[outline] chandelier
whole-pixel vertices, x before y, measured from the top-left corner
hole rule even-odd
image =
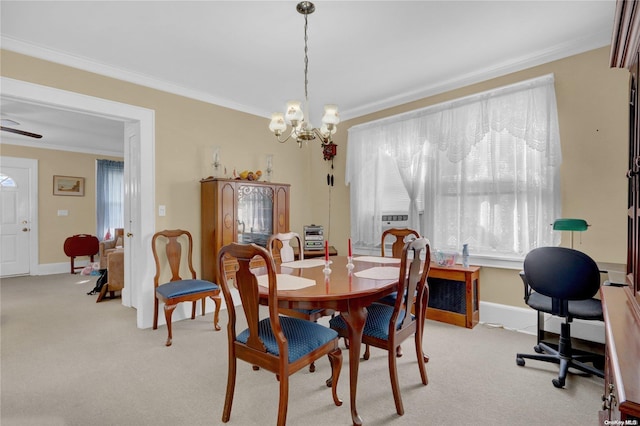
[[[325,160],[331,160],[335,153],[335,145],[331,140],[331,136],[336,132],[339,121],[337,105],[330,104],[325,105],[321,128],[314,128],[309,121],[308,104],[308,38],[307,33],[308,25],[307,16],[315,11],[314,3],[307,1],[297,3],[296,10],[305,17],[304,32],[304,87],[305,91],[304,106],[304,113],[300,101],[289,101],[286,106],[285,113],[273,113],[269,128],[282,144],[291,138],[295,138],[300,148],[303,141],[309,141],[318,138],[322,143]],[[285,136],[288,126],[290,126],[289,133]]]

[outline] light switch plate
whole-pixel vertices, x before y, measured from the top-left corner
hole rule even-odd
[[[159,216],[166,216],[166,206],[164,205],[159,205],[158,212]]]

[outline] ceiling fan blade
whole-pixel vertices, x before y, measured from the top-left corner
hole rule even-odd
[[[19,125],[21,124],[11,119],[5,118],[1,118],[0,121],[0,125],[12,126]]]
[[[42,135],[37,134],[29,132],[11,128],[0,126],[0,130],[9,132],[34,138],[42,138]]]

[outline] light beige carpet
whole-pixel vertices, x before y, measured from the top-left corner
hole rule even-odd
[[[225,396],[227,365],[226,311],[221,312],[222,331],[213,331],[212,314],[174,323],[173,347],[165,347],[166,328],[140,330],[135,327],[136,310],[123,307],[119,298],[95,304],[95,296],[85,295],[93,287],[96,277],[63,274],[50,276],[3,279],[0,284],[1,312],[1,426],[71,426],[105,425],[132,426],[219,425]],[[421,385],[412,341],[403,344],[404,355],[397,363],[406,414],[401,417],[396,415],[388,375],[386,352],[372,348],[371,359],[361,363],[358,393],[359,412],[367,425],[596,425],[603,389],[602,378],[569,376],[566,389],[555,389],[550,381],[557,375],[557,366],[528,360],[525,368],[515,364],[515,352],[532,352],[535,336],[479,325],[470,330],[428,320],[425,329],[424,351],[431,357],[427,366],[429,386]],[[347,425],[351,422],[349,408],[348,352],[343,351],[345,358],[338,391],[344,403],[340,408],[333,405],[330,390],[323,384],[330,374],[329,360],[318,362],[315,374],[304,370],[291,377],[288,425]],[[272,373],[254,370],[248,365],[240,362],[234,404],[229,425],[255,425],[276,424],[278,383]]]

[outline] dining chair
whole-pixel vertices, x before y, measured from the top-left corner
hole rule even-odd
[[[413,229],[407,228],[390,228],[383,231],[381,239],[381,256],[385,258],[385,245],[388,239],[393,241],[391,247],[391,257],[396,258],[401,258],[404,248],[405,244],[405,240],[408,236],[412,235],[418,238],[420,237],[419,233]],[[393,236],[396,240],[391,240]]]
[[[301,238],[298,233],[292,232],[286,233],[277,233],[270,236],[267,246],[270,253],[274,259],[279,258],[282,263],[291,262],[296,260],[294,246],[298,249],[298,260],[304,260],[304,249]],[[322,317],[333,315],[335,311],[328,309],[298,309],[280,308],[279,312],[285,315],[316,322]],[[311,372],[315,372],[315,362],[308,367]]]
[[[331,382],[332,394],[335,405],[339,406],[343,403],[337,396],[337,384],[342,364],[342,355],[338,343],[337,332],[314,322],[298,318],[278,315],[277,277],[273,258],[266,249],[255,244],[230,243],[220,250],[218,258],[218,269],[224,270],[225,261],[235,260],[238,266],[232,285],[225,274],[220,274],[222,278],[221,285],[229,316],[228,329],[229,357],[227,389],[222,418],[223,423],[229,422],[236,380],[237,361],[238,359],[275,373],[279,383],[278,425],[284,425],[286,421],[289,389],[289,376],[327,354],[332,368]],[[261,260],[265,265],[268,282],[268,317],[263,319],[259,318],[259,285],[251,264],[254,258]],[[239,292],[243,312],[248,327],[240,331],[236,329],[236,310],[231,292],[231,285]]]
[[[403,416],[404,410],[399,387],[396,360],[396,350],[403,341],[414,334],[416,354],[421,378],[423,385],[428,385],[424,356],[422,350],[422,345],[429,292],[427,281],[430,265],[430,247],[427,238],[418,238],[406,243],[402,252],[398,285],[398,294],[405,296],[397,298],[394,306],[380,303],[375,303],[367,308],[368,314],[363,332],[362,343],[366,344],[365,359],[369,357],[369,345],[387,350],[391,385],[397,413]],[[347,336],[347,326],[341,315],[337,315],[329,321],[331,328],[337,331],[339,336],[343,337]],[[410,314],[413,306],[415,314]],[[421,256],[424,252],[424,265]]]
[[[420,236],[418,232],[409,228],[390,228],[383,231],[381,238],[381,256],[385,258],[385,246],[388,241],[392,241],[391,250],[391,257],[396,258],[401,258],[405,244],[408,238],[419,238]],[[397,298],[397,292],[394,292],[382,298],[378,302],[394,306]],[[401,357],[403,353],[400,345],[397,349],[397,356]],[[425,362],[429,361],[427,356]]]
[[[210,297],[215,303],[214,324],[215,331],[221,329],[218,323],[221,304],[220,290],[218,285],[206,280],[196,279],[196,273],[192,264],[193,243],[191,234],[184,229],[157,231],[152,238],[151,244],[156,270],[154,278],[154,315],[153,330],[157,329],[159,302],[163,302],[168,334],[166,346],[172,346],[172,314],[178,304],[182,302],[192,302],[192,312],[191,319],[195,319],[197,301],[202,300],[202,315],[205,316],[205,306],[206,298]],[[181,272],[184,272],[185,278],[182,278]]]

